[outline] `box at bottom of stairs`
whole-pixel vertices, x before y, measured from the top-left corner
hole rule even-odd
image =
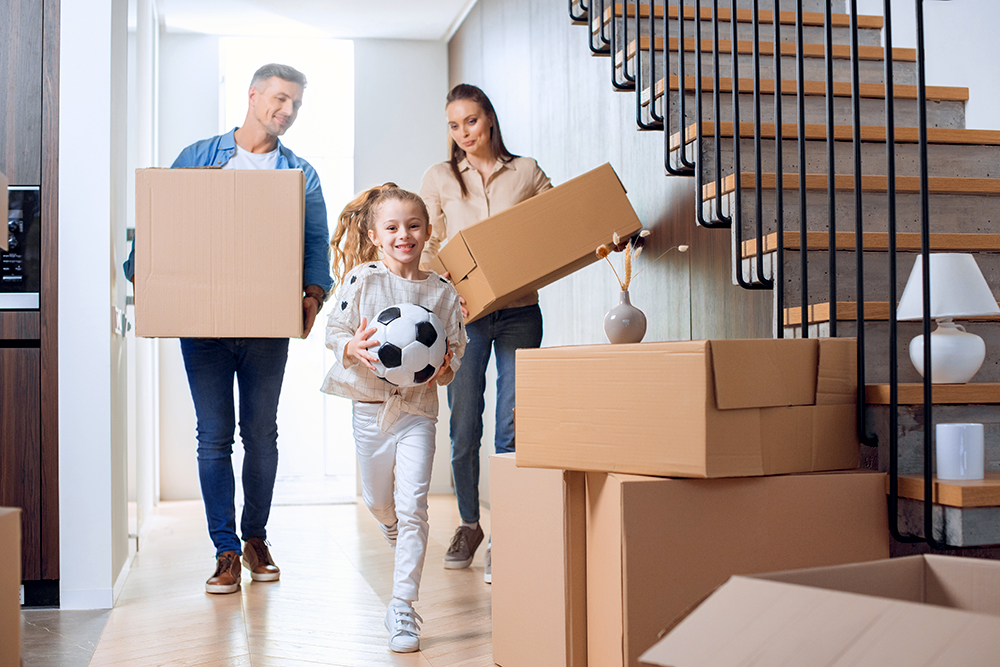
[[[490,490],[492,545],[492,641],[494,662],[503,667],[587,667],[585,586],[585,473],[554,470],[516,468],[513,453],[490,457]]]
[[[773,665],[842,665],[865,666],[996,665],[1000,654],[1000,562],[948,556],[923,555],[896,559],[733,578],[718,589],[641,658],[643,665],[686,667],[709,664],[718,667],[752,664]]]
[[[640,655],[658,641],[660,632],[732,576],[888,558],[889,545],[884,474],[867,470],[728,479],[676,479],[587,472],[587,588],[587,635],[589,664],[595,667],[636,667]]]
[[[20,518],[21,510],[17,508],[0,508],[0,667],[21,667],[20,650],[20,595],[21,573],[21,529]]]
[[[857,468],[859,459],[856,418],[856,340],[855,339],[721,340],[578,346],[518,350],[516,365],[516,437],[518,466],[679,477],[734,477]]]

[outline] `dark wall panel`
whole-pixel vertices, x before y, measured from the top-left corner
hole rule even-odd
[[[0,4],[0,29],[5,37],[0,42],[0,170],[6,174],[12,185],[39,185],[41,177],[41,161],[40,157],[41,135],[42,43],[41,39],[43,10],[40,0],[2,0]]]
[[[535,157],[556,185],[609,161],[614,166],[644,226],[652,230],[650,243],[637,263],[630,291],[632,302],[646,313],[649,325],[645,341],[702,338],[770,337],[771,333],[771,294],[745,291],[731,284],[730,231],[701,229],[694,222],[694,180],[663,175],[663,133],[636,131],[633,93],[614,92],[610,82],[610,59],[589,54],[586,27],[571,25],[566,3],[555,0],[479,0],[448,46],[451,83],[466,82],[481,86],[495,103],[508,149],[515,153]],[[602,260],[540,291],[545,322],[544,346],[605,342],[602,317],[618,300],[618,286],[610,268]],[[682,243],[692,247],[686,255],[673,250],[658,258],[666,249]],[[525,242],[558,244],[560,240],[539,237]],[[621,255],[614,254],[611,259],[621,268]]]

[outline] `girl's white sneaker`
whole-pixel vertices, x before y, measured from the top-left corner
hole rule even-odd
[[[388,647],[393,651],[402,653],[419,651],[419,638],[420,628],[418,623],[424,620],[416,613],[411,604],[403,600],[393,598],[387,609],[385,620],[385,625],[389,633]]]

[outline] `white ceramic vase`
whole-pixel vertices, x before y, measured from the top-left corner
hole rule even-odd
[[[966,332],[962,326],[953,323],[950,318],[938,319],[938,326],[931,334],[932,384],[960,384],[968,382],[978,371],[985,359],[985,342],[978,336]],[[919,335],[910,341],[909,352],[911,361],[918,372],[924,376],[923,335]]]
[[[609,310],[604,319],[604,328],[606,335],[611,343],[637,343],[641,341],[646,331],[646,318],[642,311],[631,304],[628,290],[622,290],[620,294],[619,304]]]

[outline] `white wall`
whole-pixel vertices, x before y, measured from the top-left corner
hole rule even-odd
[[[127,553],[127,525],[122,525],[126,479],[122,461],[126,447],[123,423],[113,423],[120,411],[121,377],[111,375],[121,369],[121,342],[113,342],[111,307],[123,295],[112,274],[124,245],[124,229],[118,230],[115,223],[121,221],[122,191],[124,184],[124,141],[122,125],[125,117],[124,74],[127,6],[124,0],[96,0],[86,3],[63,3],[61,11],[59,149],[59,387],[60,601],[63,609],[111,608],[116,581],[124,570],[123,554]]]
[[[1000,88],[997,84],[994,46],[1000,22],[1000,3],[995,0],[926,0],[923,4],[926,59],[926,81],[928,85],[969,87],[970,96],[966,109],[966,126],[970,129],[985,129],[1000,130]],[[915,5],[913,0],[893,0],[891,5],[893,42],[894,47],[914,48],[916,44],[915,19]],[[883,15],[883,0],[858,0],[858,11],[862,14]]]

